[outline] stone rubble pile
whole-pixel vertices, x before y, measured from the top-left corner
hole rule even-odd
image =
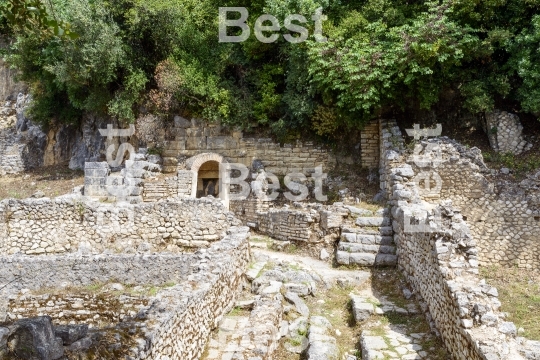
[[[326,286],[325,282],[314,272],[291,262],[281,261],[275,264],[266,256],[258,256],[257,261],[251,264],[246,274],[246,279],[252,283],[250,289],[252,299],[236,301],[236,309],[246,308],[250,309],[249,315],[238,316],[234,315],[227,315],[221,325],[218,332],[213,334],[209,343],[209,350],[205,359],[255,359],[264,360],[271,359],[281,340],[285,349],[292,353],[306,353],[306,358],[313,360],[338,360],[338,350],[336,340],[331,334],[332,325],[325,318],[317,316],[310,316],[310,311],[304,300],[305,297],[315,295],[319,286]],[[284,314],[293,319],[289,321],[283,319]]]

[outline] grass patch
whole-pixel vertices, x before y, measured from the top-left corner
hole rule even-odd
[[[513,321],[518,328],[522,327],[525,331],[522,335],[527,338],[533,340],[540,340],[540,272],[536,270],[531,270],[516,268],[508,268],[493,266],[480,268],[481,275],[486,278],[487,283],[497,288],[499,293],[499,299],[502,304],[501,311],[509,313],[508,321]]]
[[[521,178],[529,172],[534,170],[540,168],[540,155],[534,152],[529,153],[525,155],[515,155],[511,153],[498,153],[493,151],[483,152],[484,161],[492,168],[499,169],[503,167],[510,168],[516,177]]]
[[[235,317],[242,316],[249,316],[250,312],[249,310],[238,307],[234,307],[229,313],[228,316],[237,316]]]

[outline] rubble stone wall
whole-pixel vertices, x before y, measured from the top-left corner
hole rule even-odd
[[[523,127],[517,115],[503,111],[496,110],[486,114],[486,129],[490,142],[491,147],[497,152],[506,153],[520,154],[524,151],[530,149],[531,145],[523,138],[522,133]]]
[[[215,328],[223,316],[232,309],[237,292],[241,284],[249,259],[249,246],[248,242],[249,232],[247,227],[231,228],[230,233],[223,241],[215,244],[205,252],[198,255],[200,262],[191,268],[193,272],[188,278],[186,283],[160,292],[161,304],[151,308],[148,314],[148,324],[153,324],[147,332],[144,341],[147,345],[145,349],[140,349],[137,358],[154,360],[168,359],[172,360],[181,359],[193,360],[200,359],[205,348],[211,330]]]
[[[204,247],[220,239],[233,221],[233,215],[228,213],[220,201],[209,199],[174,198],[158,202],[135,204],[112,204],[90,201],[80,195],[66,198],[47,199],[5,200],[0,202],[0,254],[11,254],[20,253],[30,255],[68,253],[75,252],[102,253],[106,251],[119,253],[154,250],[180,251],[185,247]]]
[[[452,207],[452,201],[446,200],[441,203],[422,201],[421,189],[416,180],[420,169],[412,167],[411,163],[417,164],[419,159],[414,157],[415,163],[403,150],[399,131],[392,122],[383,122],[381,126],[381,135],[385,142],[381,158],[382,187],[385,191],[392,209],[394,240],[397,246],[398,264],[419,300],[433,329],[440,334],[445,345],[455,359],[519,359],[525,350],[523,338],[516,338],[517,331],[514,324],[504,321],[505,315],[499,312],[500,304],[497,290],[478,278],[479,252],[475,238],[459,210]]]
[[[0,284],[12,280],[11,276],[23,276],[2,290],[2,299],[7,292],[29,286],[33,288],[59,288],[67,282],[81,286],[93,284],[102,280],[101,276],[105,276],[105,281],[113,278],[117,281],[130,284],[161,284],[172,281],[178,284],[163,289],[153,296],[138,298],[122,295],[119,299],[123,312],[118,310],[112,311],[106,306],[100,308],[88,302],[88,298],[78,299],[76,295],[61,299],[50,296],[21,296],[12,305],[31,301],[33,305],[41,306],[44,314],[50,313],[61,322],[71,316],[81,319],[92,319],[91,324],[98,324],[97,318],[103,318],[118,327],[132,326],[133,321],[139,323],[133,336],[135,345],[129,349],[129,357],[135,359],[182,359],[193,360],[200,359],[211,331],[215,328],[225,314],[231,310],[236,300],[249,260],[249,229],[245,227],[231,227],[222,239],[206,249],[202,249],[193,254],[130,256],[126,255],[74,256],[5,256],[0,264]],[[26,310],[22,307],[10,308],[10,313],[22,316],[39,310],[32,306]],[[44,269],[39,276],[34,276],[40,266]],[[96,304],[104,300],[96,298]]]
[[[415,181],[419,186],[419,194],[422,199],[429,202],[435,199],[450,199],[455,207],[460,209],[470,228],[478,247],[480,265],[500,265],[534,269],[540,269],[540,171],[519,183],[496,178],[484,163],[480,150],[475,148],[469,149],[447,138],[442,138],[425,141],[416,145],[415,153],[421,154],[410,156],[407,160],[416,174],[430,174],[431,182],[427,187],[424,176],[417,177]],[[423,168],[418,165],[425,165],[415,157],[425,155],[430,159],[431,165]],[[440,189],[436,189],[436,177],[440,178]]]
[[[259,234],[266,235],[278,240],[287,241],[295,241],[315,243],[324,241],[326,236],[338,234],[345,217],[349,215],[349,211],[338,203],[327,207],[317,203],[294,203],[293,208],[271,208],[269,202],[262,201],[254,197],[240,201],[231,201],[230,209],[235,215],[239,219],[245,224],[256,229]]]
[[[5,290],[7,294],[14,290],[27,289],[31,290],[50,289],[57,289],[67,286],[84,286],[109,282],[112,280],[124,284],[160,285],[169,282],[180,283],[190,274],[191,266],[194,261],[193,254],[110,254],[90,255],[68,254],[66,255],[42,255],[38,256],[12,255],[0,257],[0,284],[10,284]]]
[[[304,212],[285,209],[270,209],[268,212],[262,213],[258,216],[258,228],[259,232],[270,236],[278,240],[291,241],[299,241],[308,242],[312,241],[316,242],[317,235],[313,228],[317,219],[312,214]]]

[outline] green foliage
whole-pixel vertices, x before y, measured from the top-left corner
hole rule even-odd
[[[365,122],[388,111],[429,109],[441,102],[441,94],[448,91],[461,95],[461,107],[475,114],[496,108],[540,114],[540,0],[412,0],[362,0],[353,2],[320,0],[248,0],[228,1],[206,0],[48,0],[44,3],[36,0],[0,0],[0,32],[14,39],[6,57],[10,64],[20,70],[21,79],[29,83],[34,97],[32,115],[38,121],[77,121],[84,112],[108,114],[124,121],[135,121],[141,105],[162,116],[177,112],[187,116],[200,117],[247,129],[259,126],[269,129],[283,142],[308,134],[336,142],[352,130],[361,128]],[[286,15],[297,13],[306,16],[310,37],[306,43],[288,44],[282,37],[273,44],[259,43],[253,35],[254,20],[263,13],[275,14],[282,26]],[[218,10],[219,6],[246,6],[250,14],[248,21],[253,33],[245,43],[218,43]],[[313,36],[314,24],[310,17],[320,6],[328,17],[323,26],[326,43],[316,42]]]
[[[59,38],[77,39],[79,35],[71,30],[71,25],[67,22],[57,19],[52,8],[47,9],[46,5],[41,0],[2,0],[0,3],[0,29],[9,32],[20,33],[28,33],[41,38],[45,38],[52,35]]]

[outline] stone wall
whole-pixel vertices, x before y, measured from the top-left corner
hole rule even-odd
[[[104,317],[110,317],[110,322],[122,320],[117,326],[131,329],[136,322],[136,328],[130,333],[133,338],[130,343],[136,345],[126,349],[132,359],[182,359],[193,360],[200,359],[211,331],[216,327],[220,320],[234,305],[249,259],[249,232],[247,227],[232,227],[224,238],[207,249],[200,250],[196,253],[168,257],[171,261],[169,270],[162,267],[160,275],[155,279],[151,279],[152,273],[146,274],[146,267],[155,259],[142,257],[124,257],[125,269],[111,267],[109,279],[116,276],[128,283],[141,283],[146,280],[155,283],[169,277],[166,281],[175,280],[175,266],[177,273],[181,268],[182,276],[178,284],[159,291],[156,295],[138,302],[128,297],[124,299],[123,307],[127,312],[123,318],[116,313],[110,314],[107,308],[92,307],[86,308],[79,318],[91,316],[94,321],[101,312]],[[59,272],[58,278],[69,277],[69,281],[77,281],[71,271],[81,275],[77,280],[79,285],[84,286],[94,283],[97,279],[84,275],[93,267],[97,273],[103,272],[102,268],[105,264],[94,257],[79,258],[76,263],[87,270],[73,269],[62,262],[68,257],[57,258],[50,256],[33,257],[25,256],[12,256],[6,258],[0,265],[0,276],[10,273],[15,274],[14,268],[16,264],[24,274],[36,269],[36,262],[47,262]],[[64,318],[57,311],[63,309],[72,313],[72,301],[54,300],[49,297],[42,309],[44,313],[50,312]],[[45,287],[59,284],[55,276],[44,276],[39,285]],[[24,309],[18,308],[12,313],[25,316]],[[156,276],[160,265],[159,260],[155,272]],[[29,307],[28,313],[36,310]],[[85,304],[86,299],[78,302]],[[137,264],[146,264],[138,268]]]
[[[523,128],[517,115],[503,111],[496,110],[485,115],[486,123],[486,129],[490,142],[491,147],[498,152],[505,153],[520,154],[524,151],[529,150],[532,146],[532,144],[528,144],[522,135]]]
[[[478,278],[479,251],[474,237],[459,210],[452,207],[451,201],[447,200],[439,204],[423,201],[417,176],[420,172],[409,163],[417,164],[424,160],[416,157],[413,162],[403,148],[402,144],[397,138],[401,136],[392,122],[383,122],[381,128],[382,139],[387,139],[381,158],[382,187],[392,208],[394,239],[397,246],[398,262],[400,268],[411,285],[422,306],[433,329],[439,333],[445,345],[455,359],[523,359],[522,355],[526,350],[522,344],[524,340],[515,338],[517,332],[514,324],[504,321],[505,315],[499,312],[500,306],[497,290]]]
[[[0,285],[10,284],[4,289],[4,294],[23,289],[35,290],[46,289],[59,289],[69,286],[85,286],[93,284],[100,284],[114,281],[124,284],[131,284],[160,285],[169,282],[178,283],[184,281],[191,272],[191,267],[195,262],[193,254],[164,254],[146,253],[144,254],[113,254],[87,255],[77,254],[32,256],[19,254],[0,257]]]
[[[231,163],[241,163],[249,167],[255,159],[263,161],[266,171],[279,175],[284,175],[298,170],[306,174],[313,173],[316,166],[322,165],[325,171],[333,167],[336,162],[335,157],[326,150],[316,146],[311,142],[298,142],[281,146],[267,138],[244,138],[242,132],[228,129],[216,124],[210,124],[197,119],[188,120],[176,115],[174,126],[171,132],[177,135],[173,141],[165,141],[164,162],[164,172],[176,172],[178,164],[183,159],[207,152],[216,152],[223,156]]]
[[[0,254],[8,254],[21,253],[31,255],[68,253],[80,251],[92,253],[115,252],[131,252],[153,250],[181,251],[185,247],[204,247],[215,241],[219,240],[234,220],[232,214],[228,213],[220,201],[209,199],[177,199],[132,205],[124,203],[112,204],[90,201],[81,196],[69,196],[52,199],[5,200],[0,202]]]
[[[380,151],[379,144],[379,121],[373,121],[368,123],[361,132],[361,141],[360,145],[361,155],[361,163],[363,167],[372,168],[378,168],[379,164],[379,155]]]
[[[175,197],[179,195],[179,184],[178,177],[169,177],[160,182],[153,182],[145,181],[143,187],[143,199],[145,202],[162,200],[163,199]]]
[[[406,160],[412,167],[416,174],[430,172],[438,174],[431,176],[430,190],[426,188],[425,179],[420,181],[419,194],[422,199],[428,201],[433,198],[450,199],[456,208],[460,209],[470,228],[479,250],[479,260],[481,265],[493,265],[516,266],[524,268],[540,269],[540,171],[519,183],[511,180],[502,180],[493,174],[485,165],[480,150],[475,148],[469,149],[449,139],[442,138],[427,141],[417,145],[416,153],[428,156],[436,165],[430,168],[420,168],[412,155]],[[435,176],[440,177],[440,189],[438,193],[434,191]],[[431,151],[427,147],[433,147]]]
[[[270,202],[262,201],[254,197],[251,197],[246,200],[238,201],[231,201],[230,209],[235,215],[239,219],[245,224],[257,230],[258,233],[269,236],[274,239],[285,241],[295,241],[313,243],[323,242],[329,235],[334,240],[339,237],[339,229],[350,212],[339,203],[328,206],[316,203],[302,203],[294,202],[292,208],[285,204],[285,207],[273,208]]]
[[[145,343],[149,345],[139,353],[137,358],[144,359],[182,359],[195,360],[201,357],[211,330],[215,328],[224,314],[232,308],[247,265],[249,261],[249,245],[247,241],[249,233],[247,228],[233,228],[225,240],[213,246],[207,251],[199,255],[200,259],[198,266],[194,267],[192,273],[182,287],[178,286],[163,291],[161,295],[162,302],[148,312],[148,323],[153,325],[146,334]]]

